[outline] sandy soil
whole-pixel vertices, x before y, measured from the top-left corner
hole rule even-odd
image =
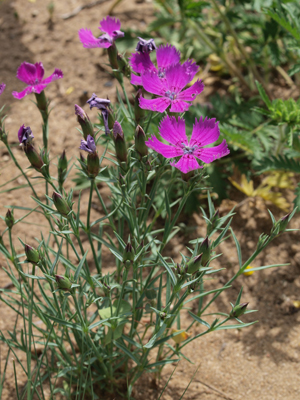
[[[245,286],[243,300],[250,302],[250,307],[260,311],[243,319],[247,322],[258,318],[259,323],[245,330],[218,331],[186,346],[186,355],[193,361],[192,365],[183,360],[179,364],[162,399],[179,399],[195,372],[199,368],[184,398],[205,400],[224,399],[245,399],[253,400],[296,399],[300,397],[299,356],[300,315],[292,305],[292,300],[300,300],[299,291],[300,246],[298,233],[288,233],[274,241],[273,245],[255,261],[255,266],[289,262],[291,266],[256,273],[249,277],[243,276],[233,284],[233,288],[218,299],[214,309],[227,312],[230,308],[229,302],[234,301],[241,286]],[[50,145],[52,157],[57,156],[65,149],[69,158],[78,156],[80,137],[74,112],[74,104],[84,105],[87,98],[95,91],[101,98],[108,95],[112,102],[116,100],[116,83],[100,64],[107,62],[102,50],[84,49],[78,39],[77,30],[85,26],[96,32],[99,21],[106,15],[113,2],[109,1],[90,9],[85,9],[72,19],[64,20],[60,15],[71,12],[84,1],[66,0],[54,1],[55,6],[53,24],[49,23],[48,2],[40,0],[5,0],[0,3],[0,81],[8,85],[0,100],[0,105],[5,104],[8,116],[6,126],[10,133],[9,140],[14,146],[14,154],[22,166],[26,168],[28,163],[17,142],[17,132],[21,124],[30,125],[35,136],[36,143],[42,145],[41,121],[40,116],[29,95],[19,102],[10,95],[13,90],[21,91],[24,85],[15,76],[18,66],[24,61],[33,62],[42,61],[48,77],[56,67],[63,70],[64,78],[50,85],[47,90],[53,109],[50,121]],[[251,253],[260,233],[270,230],[270,220],[264,203],[249,201],[239,207],[233,222],[233,228],[241,242],[245,260]],[[114,15],[121,19],[123,27],[136,27],[142,30],[153,15],[153,5],[150,0],[143,3],[125,0],[115,8]],[[226,242],[221,246],[222,262],[215,260],[215,266],[227,268],[208,284],[212,287],[218,287],[226,282],[237,268],[237,260],[234,242]],[[159,388],[151,385],[151,377],[145,377],[136,386],[134,394],[137,399],[157,399],[164,384],[175,366],[166,367]],[[168,248],[169,255],[175,257],[191,240],[204,233],[204,222],[199,215],[194,215],[188,223],[196,228],[187,236],[179,236]],[[7,213],[4,205],[30,206],[34,204],[30,197],[30,189],[1,193],[0,215]],[[20,224],[15,235],[15,246],[20,246],[17,235],[30,244],[47,227],[33,214],[29,220],[39,226]],[[4,148],[0,143],[0,184],[19,175]],[[2,399],[16,398],[13,375],[13,364],[10,358]],[[0,329],[4,332],[13,328],[14,316],[8,308],[1,304]],[[235,193],[233,199],[222,202],[221,213],[226,212],[243,199]],[[6,285],[10,281],[1,268],[0,273],[0,287]],[[15,181],[1,189],[11,188],[26,182],[19,176]],[[25,384],[24,376],[18,367],[19,389]],[[299,228],[300,217],[296,217],[291,224],[291,228]],[[43,196],[43,186],[38,184],[36,188],[39,195]],[[8,349],[1,343],[2,359]],[[88,114],[96,122],[96,112],[92,111]],[[99,216],[95,199],[94,217]],[[278,219],[283,213],[272,209]],[[201,332],[202,328],[196,325],[193,332]],[[23,215],[22,211],[15,210],[16,217]],[[109,264],[110,256],[104,251],[104,256]],[[83,209],[88,197],[84,192]],[[24,362],[25,355],[17,353]],[[186,317],[183,326],[191,321]],[[5,227],[1,221],[0,232]]]

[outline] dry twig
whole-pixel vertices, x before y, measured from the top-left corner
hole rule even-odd
[[[61,15],[62,20],[63,19],[69,19],[75,16],[81,11],[84,9],[88,9],[101,4],[110,0],[97,0],[90,3],[79,6],[72,11],[71,13],[68,13]]]

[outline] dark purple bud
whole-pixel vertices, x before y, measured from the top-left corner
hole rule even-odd
[[[290,212],[279,220],[279,232],[281,232],[285,231],[286,228],[289,222],[289,218],[291,214],[291,212]]]
[[[29,245],[25,244],[25,253],[28,261],[34,264],[38,263],[39,259],[40,259],[39,252],[35,249]]]
[[[91,154],[94,153],[96,153],[96,146],[94,140],[94,138],[90,135],[88,135],[87,138],[87,140],[81,140],[81,144],[79,148],[80,149],[85,151]]]
[[[133,247],[130,242],[126,245],[126,246],[123,253],[123,262],[125,263],[127,261],[133,262],[135,254],[135,251]]]
[[[66,291],[69,291],[71,289],[72,285],[72,283],[67,277],[59,275],[55,275],[55,279],[57,283],[59,289]]]
[[[13,210],[8,210],[5,217],[5,222],[6,224],[9,229],[12,229],[13,226],[15,221],[14,218],[13,214]]]
[[[231,310],[230,315],[231,318],[238,318],[246,312],[246,309],[249,303],[250,302],[244,302],[246,303],[241,303],[238,305],[237,305]]]
[[[127,149],[123,131],[121,126],[119,122],[115,121],[113,128],[113,134],[117,159],[121,162],[127,162]]]
[[[52,197],[53,201],[53,202],[58,212],[62,215],[66,217],[71,210],[70,206],[69,205],[66,200],[62,197],[60,193],[54,192],[53,193]]]
[[[84,136],[85,139],[87,139],[87,136],[90,135],[93,137],[94,137],[94,133],[93,126],[88,116],[82,108],[77,105],[75,105],[75,114],[77,115],[77,119],[79,123],[81,126]]]
[[[193,274],[198,271],[201,265],[203,255],[202,253],[197,256],[193,258],[188,262],[187,267],[187,271],[189,274]]]
[[[18,132],[18,138],[21,145],[22,143],[25,147],[28,143],[29,145],[34,137],[31,130],[29,126],[27,127],[23,124],[20,128]]]
[[[143,157],[148,155],[148,148],[145,143],[146,140],[146,136],[141,126],[139,125],[138,125],[135,132],[135,149],[139,154],[142,158]]]
[[[138,52],[143,53],[149,53],[157,49],[153,38],[146,40],[140,37],[138,37],[139,41],[137,44],[136,49],[134,49]]]
[[[210,258],[210,252],[211,254],[210,246],[210,242],[208,236],[207,236],[201,244],[199,250],[202,254],[203,253],[202,261],[202,265],[205,266],[208,262]]]

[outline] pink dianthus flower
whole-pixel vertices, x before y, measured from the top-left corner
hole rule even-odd
[[[218,123],[215,119],[200,118],[198,122],[196,118],[193,128],[192,135],[189,142],[185,132],[185,121],[184,119],[166,116],[161,122],[159,129],[161,137],[171,144],[165,144],[160,141],[153,135],[146,143],[147,146],[167,158],[182,157],[176,162],[169,163],[184,173],[204,167],[199,165],[196,158],[207,164],[213,161],[230,154],[225,140],[220,144],[214,147],[202,147],[211,144],[218,140],[220,133]]]
[[[129,62],[133,71],[138,74],[142,74],[146,71],[155,71],[160,79],[165,79],[165,73],[167,68],[180,62],[180,52],[173,46],[168,44],[166,45],[162,45],[157,48],[156,54],[157,64],[157,69],[150,58],[149,53],[145,52],[141,52],[133,53],[131,57],[129,58]],[[199,68],[193,60],[188,60],[182,64],[185,68],[186,72],[190,77],[190,82],[194,77],[197,72],[198,72]],[[131,83],[134,85],[142,85],[142,77],[137,75],[131,74]]]
[[[97,38],[93,35],[90,29],[83,28],[78,31],[79,38],[85,48],[107,48],[111,47],[115,40],[119,38],[124,37],[124,32],[120,31],[121,24],[119,19],[116,19],[109,16],[100,21],[100,26],[101,27],[97,28],[106,33]]]
[[[191,79],[190,75],[187,71],[185,66],[180,64],[175,64],[167,68],[164,73],[165,75],[164,79],[161,79],[156,71],[150,70],[145,71],[141,76],[142,84],[145,90],[158,96],[156,99],[146,99],[143,97],[139,97],[139,104],[142,109],[146,109],[154,111],[163,112],[170,106],[170,112],[182,112],[187,111],[195,97],[203,91],[204,85],[201,80],[197,80],[192,86],[184,90],[184,89]]]
[[[43,79],[44,75],[44,71],[43,64],[39,62],[32,64],[25,62],[24,61],[18,69],[17,74],[18,79],[24,82],[28,85],[22,92],[17,92],[15,91],[11,93],[16,99],[20,99],[29,94],[33,92],[39,94],[46,88],[48,84],[54,81],[63,77],[63,72],[59,69],[55,69],[53,74],[47,78]]]

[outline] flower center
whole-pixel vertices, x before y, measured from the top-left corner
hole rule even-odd
[[[165,92],[165,96],[172,100],[175,100],[176,98],[176,93],[172,91],[172,92],[169,90]]]
[[[158,73],[158,77],[161,79],[165,78],[165,70],[163,69],[159,69]]]
[[[195,145],[191,147],[187,146],[183,146],[183,150],[184,154],[190,154],[192,155],[196,149],[198,149],[199,146]]]

